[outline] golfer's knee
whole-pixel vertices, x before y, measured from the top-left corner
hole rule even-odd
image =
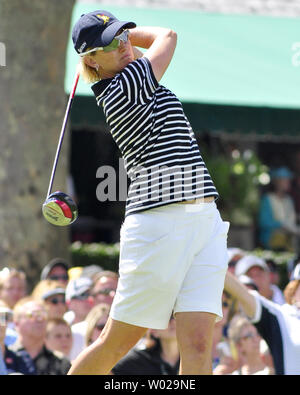
[[[187,356],[191,358],[199,360],[206,359],[208,355],[210,355],[211,351],[211,347],[209,342],[206,336],[200,334],[200,335],[188,337],[181,342],[181,347],[180,345],[182,357],[183,356]]]

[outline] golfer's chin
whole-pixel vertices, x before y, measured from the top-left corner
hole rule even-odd
[[[126,66],[134,60],[134,58],[132,54],[128,53],[129,54],[125,54],[120,60],[121,64],[122,64],[122,68],[126,67]]]

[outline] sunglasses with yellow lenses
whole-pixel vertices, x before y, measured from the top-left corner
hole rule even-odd
[[[127,29],[123,31],[123,32],[116,36],[114,38],[110,44],[104,47],[96,47],[80,54],[78,55],[82,57],[90,53],[100,50],[104,52],[110,52],[115,50],[120,46],[120,42],[123,41],[124,43],[128,41],[129,35],[129,30]]]

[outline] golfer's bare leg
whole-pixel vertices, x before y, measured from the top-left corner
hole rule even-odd
[[[176,329],[177,337],[181,360],[180,365],[180,374],[185,375],[205,375],[212,374],[212,352],[213,332],[215,323],[216,315],[204,312],[183,312],[175,314],[176,322]]]
[[[111,370],[115,365],[138,341],[145,333],[147,329],[111,319],[109,318],[105,327],[98,339],[91,345],[81,352],[77,358],[73,361],[72,366],[68,374],[79,375],[104,375],[109,374]]]

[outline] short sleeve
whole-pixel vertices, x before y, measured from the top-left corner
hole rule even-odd
[[[129,64],[121,73],[121,77],[120,82],[123,92],[127,97],[130,102],[143,105],[148,103],[152,98],[155,91],[159,85],[154,75],[150,61],[145,57],[143,57]]]
[[[250,293],[254,296],[255,300],[256,306],[254,317],[248,317],[250,321],[254,324],[260,321],[262,313],[262,307],[259,295],[257,291],[250,291]]]

